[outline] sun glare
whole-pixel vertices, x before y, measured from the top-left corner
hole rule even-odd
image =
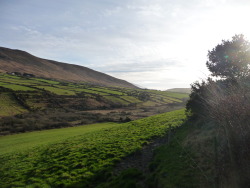
[[[242,7],[237,8],[229,10],[227,12],[224,17],[227,18],[227,28],[224,29],[228,29],[229,31],[236,32],[233,34],[243,34],[249,41],[250,37],[250,25],[247,23],[249,23],[250,13],[249,9],[250,7],[243,7],[243,4]]]

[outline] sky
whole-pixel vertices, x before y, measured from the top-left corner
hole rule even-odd
[[[118,0],[4,0],[0,0],[0,46],[15,49],[24,50],[38,57],[85,66],[93,69],[130,82],[143,88],[165,90],[171,88],[185,88],[197,80],[206,78],[209,74],[205,64],[207,59],[207,53],[223,40],[231,39],[236,34],[244,34],[246,38],[250,40],[250,0],[244,0]]]

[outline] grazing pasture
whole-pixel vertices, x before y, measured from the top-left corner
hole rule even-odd
[[[91,131],[91,125],[87,126],[62,129],[62,130],[50,130],[45,133],[41,132],[41,135],[49,135],[51,131],[50,139],[56,139],[52,142],[48,142],[42,145],[38,144],[31,147],[25,140],[26,139],[31,143],[39,143],[39,140],[43,140],[37,132],[28,134],[26,132],[22,139],[23,144],[16,152],[17,135],[2,137],[2,141],[9,145],[10,148],[14,146],[13,150],[5,148],[5,153],[0,154],[0,171],[1,187],[23,187],[27,185],[37,187],[57,187],[74,186],[78,185],[82,187],[86,186],[93,185],[93,178],[99,174],[111,168],[119,161],[123,158],[142,148],[142,146],[148,143],[153,139],[165,135],[171,125],[172,129],[181,125],[185,118],[184,110],[178,110],[122,124],[106,124],[95,125]],[[70,130],[73,129],[79,129],[76,131],[69,132],[61,133],[65,130]],[[57,136],[61,138],[51,138],[52,135]],[[58,135],[63,134],[64,136]]]

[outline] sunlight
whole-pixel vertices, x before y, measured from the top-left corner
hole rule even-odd
[[[218,12],[218,17],[222,17],[218,20],[225,23],[222,25],[226,27],[222,28],[225,32],[225,33],[231,35],[227,37],[231,37],[235,34],[242,34],[248,39],[250,39],[250,31],[249,20],[250,16],[249,7],[245,7],[241,6],[242,7],[238,7],[226,9],[223,12],[223,16],[221,16],[221,12]],[[217,22],[218,26],[220,24],[222,24]]]

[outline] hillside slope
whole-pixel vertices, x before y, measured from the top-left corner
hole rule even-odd
[[[42,77],[62,80],[67,81],[80,82],[87,82],[104,85],[113,86],[133,88],[138,88],[130,83],[126,81],[118,79],[100,72],[95,71],[86,67],[64,63],[59,62],[40,58],[34,56],[26,52],[20,50],[16,50],[0,47],[0,72],[13,72],[28,73],[36,75],[38,77]]]
[[[166,90],[166,91],[170,92],[183,93],[190,94],[191,92],[191,88],[174,88]]]
[[[184,110],[178,110],[122,124],[110,125],[112,124],[100,125],[94,125],[71,128],[67,128],[68,131],[61,129],[15,135],[1,138],[1,143],[14,143],[11,145],[16,147],[15,143],[18,138],[27,144],[20,145],[20,141],[18,151],[14,147],[11,151],[6,148],[5,153],[0,153],[0,187],[23,187],[27,186],[34,187],[104,187],[95,185],[113,175],[109,172],[116,164],[127,156],[132,155],[136,152],[140,151],[142,147],[150,143],[154,139],[158,137],[162,137],[170,127],[179,127],[182,123],[185,116]],[[125,185],[117,185],[108,187],[132,187],[137,187],[134,182],[132,185],[130,180]],[[42,138],[47,138],[51,140],[41,145],[39,140],[48,140]],[[33,147],[29,146],[29,142],[34,143]],[[54,138],[50,137],[54,134]],[[54,140],[58,136],[58,140]]]
[[[122,122],[145,117],[183,107],[186,99],[188,95],[184,94],[152,90],[135,89],[120,87],[110,87],[84,83],[62,82],[54,80],[21,76],[16,76],[3,73],[0,73],[0,135],[37,130],[60,127],[75,126],[75,125],[109,121]]]

